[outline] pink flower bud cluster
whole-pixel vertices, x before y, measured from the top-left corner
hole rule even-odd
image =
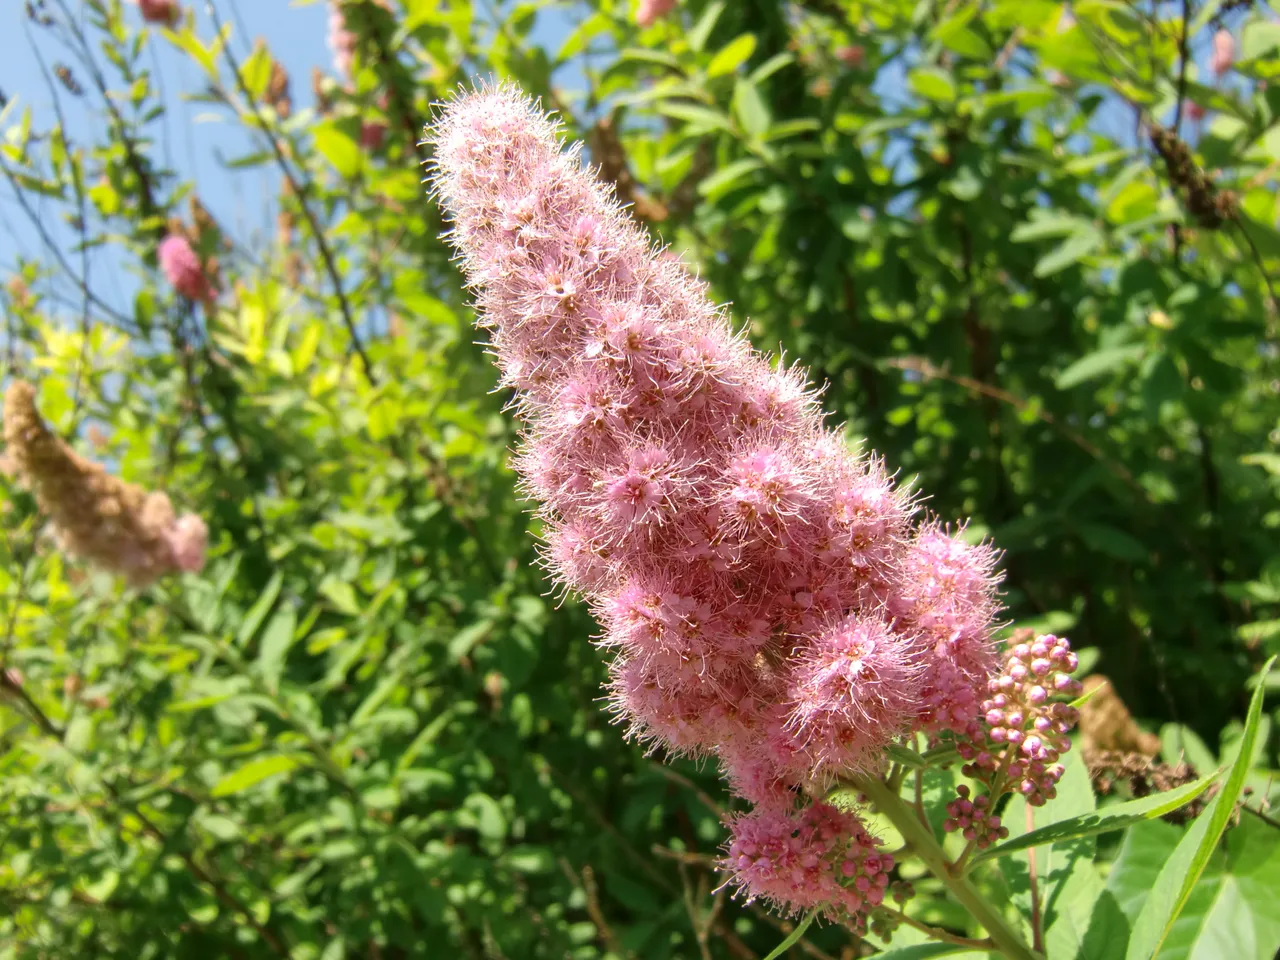
[[[771,364],[746,344],[679,261],[656,252],[601,184],[581,167],[576,150],[562,153],[555,127],[515,88],[501,86],[462,96],[448,107],[434,130],[435,188],[453,217],[455,242],[502,372],[528,427],[516,465],[546,527],[545,562],[560,582],[588,599],[603,629],[602,646],[614,652],[610,683],[613,707],[635,735],[679,752],[717,755],[733,787],[771,824],[793,817],[797,797],[822,789],[846,772],[880,770],[885,746],[914,731],[969,730],[997,663],[989,631],[996,612],[994,552],[932,522],[913,522],[914,503],[894,486],[879,460],[855,456],[839,434],[826,428],[801,372]],[[741,881],[762,896],[781,899],[759,867]]]
[[[179,294],[191,300],[203,302],[212,299],[215,293],[214,282],[188,239],[180,234],[168,234],[158,245],[157,256],[161,270],[168,281]]]
[[[893,856],[877,851],[876,844],[857,816],[820,802],[798,813],[777,808],[760,808],[732,820],[733,837],[725,862],[733,872],[735,881],[751,899],[765,899],[787,912],[799,912],[816,907],[839,906],[860,925],[871,910],[883,903],[894,864]]]
[[[669,13],[677,4],[678,0],[640,0],[635,16],[636,22],[640,27],[648,27]]]
[[[334,68],[343,78],[349,78],[352,72],[355,54],[358,43],[358,35],[348,28],[345,15],[342,9],[341,0],[335,0],[331,5],[328,26],[327,44],[333,57]]]
[[[965,839],[975,842],[979,848],[984,848],[1000,839],[1009,837],[1009,829],[1003,826],[1000,818],[991,808],[991,798],[987,795],[980,795],[970,801],[970,788],[962,783],[957,789],[958,797],[946,805],[947,818],[944,822],[944,831],[949,832],[961,831]]]
[[[980,705],[987,730],[986,744],[960,743],[961,756],[970,762],[964,767],[965,774],[989,781],[999,793],[1006,787],[1019,791],[1032,806],[1039,806],[1056,796],[1056,785],[1065,768],[1057,761],[1072,746],[1068,734],[1078,721],[1078,710],[1053,696],[1079,697],[1082,685],[1070,675],[1079,663],[1067,639],[1043,634],[1029,643],[1018,643],[1010,650],[1003,672],[989,684],[990,697]]]

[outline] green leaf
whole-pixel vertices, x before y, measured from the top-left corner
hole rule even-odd
[[[1105,238],[1097,228],[1091,225],[1081,228],[1075,233],[1067,237],[1060,245],[1040,259],[1033,270],[1037,277],[1046,277],[1057,273],[1077,263],[1087,256],[1102,248]]]
[[[278,598],[283,580],[283,574],[277,571],[271,578],[258,599],[244,617],[237,634],[237,644],[243,648],[251,641]]]
[[[271,619],[264,630],[259,646],[258,656],[255,664],[268,690],[274,694],[277,690],[288,652],[296,639],[297,618],[294,609],[286,604]]]
[[[1280,47],[1280,23],[1256,20],[1246,24],[1241,35],[1239,60],[1243,62],[1259,58],[1268,54]]]
[[[341,129],[332,121],[324,121],[315,125],[312,132],[314,146],[319,153],[326,158],[343,179],[353,179],[359,172],[362,161],[361,149],[352,137]]]
[[[733,104],[735,113],[746,132],[754,138],[759,138],[765,133],[771,122],[771,116],[768,108],[754,83],[741,77],[736,83]]]
[[[578,55],[587,49],[592,39],[609,28],[610,22],[608,15],[602,12],[598,12],[583,20],[569,35],[565,40],[556,56],[556,62],[562,62]]]
[[[1265,687],[1259,684],[1251,698],[1239,754],[1227,775],[1223,787],[1207,810],[1197,819],[1160,872],[1153,889],[1135,922],[1126,956],[1127,960],[1149,960],[1159,955],[1182,911],[1186,906],[1201,876],[1218,846],[1219,841],[1234,811],[1236,802],[1248,774],[1260,723]],[[1262,677],[1269,672],[1276,658],[1272,657],[1263,668]]]
[[[679,101],[665,101],[658,104],[656,108],[662,115],[685,121],[690,127],[690,133],[718,129],[731,130],[731,122],[725,114],[712,108]]]
[[[913,769],[926,769],[929,765],[925,758],[915,751],[899,745],[892,744],[885,748],[886,753],[893,761]]]
[[[788,936],[772,951],[763,960],[778,960],[793,946],[800,941],[820,911],[816,908],[808,913]]]
[[[956,96],[956,89],[951,73],[936,67],[923,67],[913,70],[908,77],[908,87],[921,98],[937,102],[952,102]]]
[[[749,59],[756,49],[757,41],[753,33],[744,33],[736,38],[718,52],[707,67],[706,72],[708,79],[713,79],[731,73]]]
[[[698,186],[698,192],[702,195],[715,199],[732,189],[739,180],[751,173],[764,167],[762,162],[754,158],[744,158],[728,165],[718,170],[713,174],[705,178]]]
[[[750,81],[756,84],[761,83],[770,76],[792,63],[795,59],[794,55],[788,52],[784,52],[774,55],[754,69],[749,75]]]
[[[1060,390],[1068,390],[1079,384],[1119,369],[1137,359],[1142,353],[1143,349],[1142,345],[1126,345],[1102,349],[1085,355],[1067,367],[1056,377],[1055,386]]]
[[[1252,817],[1246,817],[1228,833],[1225,858],[1218,854],[1197,887],[1170,934],[1160,955],[1163,960],[1272,960],[1280,940],[1280,911],[1275,910],[1277,893],[1280,889],[1280,831]]]
[[[241,80],[253,103],[259,103],[262,99],[270,81],[272,70],[272,59],[264,43],[254,47],[253,53],[240,64],[240,72]]]
[[[1060,841],[1118,830],[1142,821],[1157,819],[1187,804],[1203,793],[1218,778],[1215,773],[1170,791],[1107,807],[1094,812],[1070,818],[1038,828],[1015,839],[1011,839],[978,853],[972,860],[976,863],[1005,856],[1015,851]]]
[[[221,778],[212,789],[211,794],[215,798],[233,795],[248,789],[272,777],[288,773],[301,765],[301,758],[291,755],[272,755],[254,759]]]
[[[1012,242],[1026,242],[1071,234],[1089,223],[1076,216],[1056,211],[1046,211],[1035,208],[1031,214],[1031,219],[1015,227],[1010,236]]]
[[[699,20],[688,34],[686,39],[691,50],[696,53],[702,53],[714,27],[727,6],[726,0],[717,0],[707,6]]]
[[[1106,885],[1130,924],[1136,919],[1152,888],[1161,869],[1178,844],[1182,834],[1173,824],[1157,819],[1135,824],[1127,830],[1118,853],[1107,878]]]

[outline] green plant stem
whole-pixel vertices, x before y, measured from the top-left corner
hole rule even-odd
[[[988,933],[998,949],[1011,960],[1042,960],[1041,956],[1028,946],[1022,937],[978,890],[968,878],[951,863],[929,827],[917,818],[910,805],[880,779],[864,775],[852,778],[849,782],[852,787],[866,796],[880,813],[887,817],[935,877],[943,883],[955,898]]]

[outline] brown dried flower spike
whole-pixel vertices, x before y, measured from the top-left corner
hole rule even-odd
[[[13,380],[5,393],[3,417],[6,452],[18,475],[33,492],[41,509],[50,517],[62,548],[69,554],[127,578],[131,585],[140,589],[169,573],[202,569],[208,531],[202,519],[189,513],[176,517],[168,496],[162,492],[149,492],[110,474],[100,465],[79,456],[44,424],[35,406],[35,391],[29,383]]]

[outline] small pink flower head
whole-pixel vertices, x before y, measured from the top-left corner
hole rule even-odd
[[[883,902],[894,862],[892,856],[882,853],[856,814],[843,812],[825,803],[817,803],[798,813],[784,808],[760,809],[736,817],[730,822],[731,838],[722,865],[749,901],[763,899],[792,915],[817,907],[832,916],[846,915],[860,930],[868,913]]]
[[[678,0],[640,0],[635,17],[637,25],[641,27],[648,27],[669,13],[677,4]]]
[[[157,249],[157,256],[162,271],[169,282],[179,294],[191,300],[202,301],[210,299],[215,291],[203,265],[188,239],[178,234],[169,234],[160,243]]]
[[[1187,115],[1190,120],[1194,122],[1199,122],[1203,120],[1207,113],[1206,108],[1202,105],[1194,101],[1187,102]]]
[[[836,58],[844,65],[854,69],[859,69],[865,64],[865,48],[860,45],[852,44],[839,47],[835,53]]]
[[[208,537],[207,526],[201,518],[193,514],[187,513],[178,518],[166,535],[177,569],[188,572],[199,572],[204,566]]]
[[[384,141],[387,130],[387,125],[379,121],[364,121],[361,126],[360,141],[361,147],[370,152],[375,152],[380,149]]]
[[[1233,36],[1229,30],[1222,28],[1214,34],[1211,62],[1212,70],[1217,77],[1221,77],[1231,69],[1234,63],[1236,52],[1236,44]]]
[[[920,663],[913,655],[911,640],[895,633],[883,620],[852,614],[840,623],[799,645],[799,661],[792,673],[788,692],[791,706],[789,725],[813,762],[813,778],[821,783],[846,771],[874,769],[879,763],[885,746],[910,728],[919,708]]]
[[[927,728],[963,730],[975,713],[974,706],[995,668],[996,657],[990,634],[998,607],[996,600],[995,550],[985,544],[969,544],[935,524],[922,528],[901,561],[901,593],[890,599],[890,608],[916,635],[926,658],[923,688],[924,711],[921,718]]]
[[[176,0],[137,0],[138,7],[145,22],[167,26],[172,26],[177,23],[181,13],[180,7]]]

